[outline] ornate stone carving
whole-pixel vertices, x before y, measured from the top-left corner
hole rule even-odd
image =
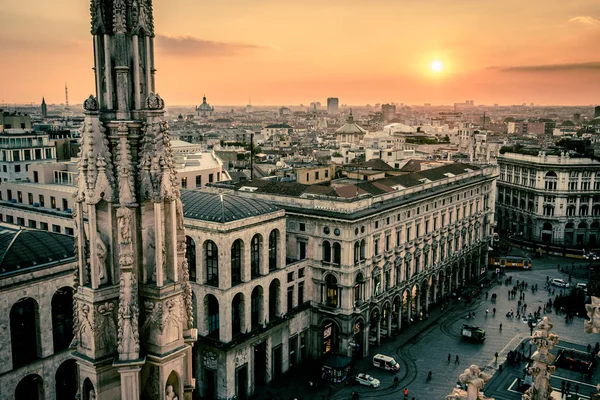
[[[99,232],[96,232],[95,239],[96,252],[95,257],[95,265],[96,269],[94,272],[97,274],[98,280],[104,279],[106,275],[106,267],[107,249],[105,244]]]
[[[117,348],[119,353],[122,354],[124,359],[137,359],[140,348],[139,343],[138,321],[139,317],[139,308],[137,302],[137,282],[133,272],[122,272],[120,279],[120,290],[118,316],[118,344]]]
[[[84,106],[84,110],[94,112],[99,110],[99,104],[96,98],[91,94],[90,95],[84,102],[83,105]]]
[[[591,304],[586,304],[586,308],[588,316],[590,319],[590,321],[584,321],[584,329],[586,333],[600,333],[600,297],[591,296]]]
[[[247,352],[245,348],[241,348],[237,350],[236,349],[235,358],[235,367],[237,368],[247,363]]]
[[[555,366],[551,365],[556,357],[549,352],[558,342],[558,336],[549,332],[553,326],[549,321],[548,317],[544,317],[538,325],[539,330],[535,331],[531,338],[530,343],[536,345],[537,351],[530,357],[533,362],[533,366],[529,368],[529,372],[533,375],[533,384],[524,394],[522,398],[525,400],[549,400],[553,399],[550,383],[551,374],[555,371]]]
[[[208,351],[204,353],[203,358],[203,366],[209,369],[216,370],[218,366],[218,355],[213,352]]]
[[[126,9],[126,5],[125,0],[113,0],[113,30],[115,34],[124,34],[127,32]]]
[[[121,243],[131,243],[131,224],[132,214],[131,210],[125,207],[120,207],[117,211],[117,217],[119,229],[119,235]]]
[[[185,257],[182,262],[183,293],[183,297],[186,314],[187,320],[187,328],[192,329],[194,325],[193,300],[192,289],[189,280],[189,274],[188,263]]]
[[[134,177],[132,171],[132,158],[130,146],[127,137],[129,129],[125,123],[121,123],[118,127],[117,131],[119,136],[119,142],[117,150],[117,172],[119,183],[119,201],[122,206],[135,203],[134,182]]]
[[[95,323],[95,332],[97,349],[102,350],[110,350],[116,343],[117,332],[114,313],[115,308],[115,304],[109,301],[97,306],[96,308]]]
[[[160,110],[164,109],[164,101],[156,92],[156,94],[152,92],[150,93],[149,93],[146,99],[146,108],[149,110]]]
[[[488,374],[483,373],[477,365],[472,365],[464,371],[465,372],[458,377],[460,382],[467,385],[467,390],[458,389],[454,389],[450,395],[446,396],[446,400],[494,400],[487,397],[479,392],[490,378]]]
[[[163,309],[161,303],[155,303],[151,301],[144,301],[144,316],[143,333],[146,340],[155,336],[162,333],[163,329]]]
[[[107,161],[112,159],[108,145],[108,141],[105,135],[105,129],[97,116],[93,116],[87,115],[81,129],[81,133],[79,159],[78,165],[79,173],[77,197],[78,202],[86,200],[88,204],[96,204],[102,199],[112,203],[114,178],[112,171],[112,163]]]
[[[176,223],[177,229],[184,229],[184,219],[183,208],[182,203],[180,199],[176,199],[175,201],[176,205]]]
[[[103,0],[91,0],[90,4],[91,24],[91,35],[100,35],[106,33],[105,20],[105,15],[103,5],[104,5]]]
[[[86,349],[91,349],[92,338],[94,334],[95,330],[93,326],[90,321],[90,309],[89,305],[85,304],[81,304],[79,311],[79,315],[78,319],[79,321],[77,334],[78,342],[79,346]]]
[[[178,297],[168,299],[165,303],[164,316],[164,321],[163,326],[164,330],[163,333],[166,338],[167,342],[171,342],[178,339],[182,338],[181,326],[182,328],[182,321],[180,312],[180,302]]]

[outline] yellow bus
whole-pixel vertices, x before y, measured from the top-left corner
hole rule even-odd
[[[490,256],[489,261],[489,268],[508,268],[531,269],[532,267],[532,263],[531,259],[527,257],[513,256]]]

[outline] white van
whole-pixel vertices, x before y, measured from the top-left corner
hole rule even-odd
[[[373,366],[387,370],[393,372],[399,372],[399,364],[391,357],[380,354],[378,354],[373,357]]]

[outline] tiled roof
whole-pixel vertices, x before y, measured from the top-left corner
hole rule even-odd
[[[214,222],[229,222],[262,215],[278,211],[280,208],[264,201],[236,196],[223,195],[221,200],[221,195],[212,193],[188,190],[181,190],[181,200],[183,204],[184,218]]]

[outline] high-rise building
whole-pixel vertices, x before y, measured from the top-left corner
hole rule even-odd
[[[396,105],[394,104],[383,104],[381,107],[382,114],[385,122],[389,122],[393,119],[396,112]]]
[[[45,100],[45,98],[42,99],[41,108],[41,113],[43,118],[46,118],[47,116],[47,106]]]
[[[192,346],[198,334],[193,327],[192,294],[185,257],[186,243],[182,207],[167,126],[163,120],[164,102],[155,89],[154,28],[152,1],[126,2],[122,0],[104,0],[91,2],[91,16],[97,97],[91,96],[85,100],[77,188],[73,214],[78,269],[75,280],[75,356],[78,365],[79,391],[82,399],[137,399],[191,398],[195,383],[192,374]]]
[[[339,99],[337,98],[331,97],[327,99],[327,112],[330,114],[337,113],[339,110]]]

